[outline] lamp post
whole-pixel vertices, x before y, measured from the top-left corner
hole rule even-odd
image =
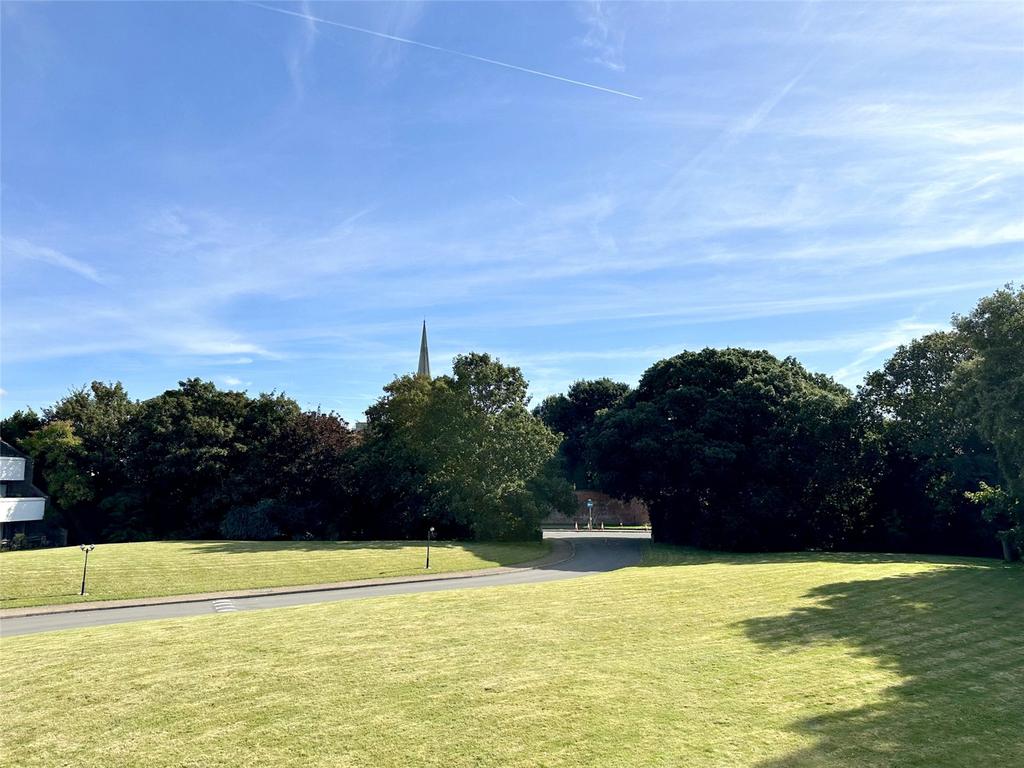
[[[427,535],[426,560],[425,569],[430,569],[430,546],[431,538],[435,531],[435,529],[432,525],[428,530]]]
[[[588,530],[593,530],[593,520],[592,511],[594,504],[593,500],[588,498],[586,504],[588,511],[588,519],[589,517],[588,526]]]
[[[95,548],[95,544],[87,544],[89,545],[81,544],[80,549],[85,553],[85,557],[80,595],[84,596],[86,587],[86,576],[89,553]]]

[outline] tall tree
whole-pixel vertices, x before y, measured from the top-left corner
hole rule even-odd
[[[979,481],[998,482],[998,473],[992,444],[981,435],[970,410],[964,407],[964,386],[959,371],[977,355],[966,336],[955,331],[929,334],[900,347],[881,369],[868,375],[856,397],[865,417],[874,488],[872,507],[857,543],[866,547],[905,551],[942,552],[969,554],[993,554],[996,547],[993,528],[985,524],[965,494],[978,488]]]
[[[48,423],[33,432],[21,441],[24,448],[37,462],[36,470],[52,503],[60,510],[69,510],[94,498],[94,489],[87,473],[82,471],[84,450],[82,439],[75,434],[74,427],[69,421],[56,420]]]
[[[544,422],[552,431],[561,434],[564,438],[559,450],[564,460],[566,473],[571,482],[579,487],[594,487],[597,477],[586,458],[592,429],[598,416],[621,401],[631,389],[627,384],[613,381],[607,377],[595,380],[573,382],[567,393],[549,396],[534,409],[534,414]]]
[[[271,522],[280,535],[295,538],[307,535],[323,538],[337,538],[340,533],[349,533],[349,525],[353,448],[358,438],[337,414],[312,411],[295,413],[287,419],[273,437],[253,444],[245,470],[234,482],[239,503],[245,505],[267,503]]]
[[[1010,285],[983,299],[969,315],[954,318],[955,327],[967,340],[975,352],[975,357],[963,366],[965,385],[979,432],[994,446],[1001,476],[1001,487],[1008,497],[1004,502],[1011,517],[1011,523],[1005,534],[1024,548],[1024,287],[1017,289]]]
[[[538,537],[540,517],[553,505],[566,505],[571,497],[566,486],[555,478],[551,462],[560,440],[527,410],[527,384],[518,368],[505,366],[488,355],[476,353],[455,358],[452,377],[403,377],[386,387],[384,397],[367,412],[369,425],[359,467],[364,494],[380,512],[397,513],[390,522],[401,527],[403,535],[421,535],[427,525],[436,523],[445,535],[485,539]]]
[[[865,484],[850,469],[857,445],[850,392],[826,377],[809,373],[793,359],[779,360],[767,353],[738,349],[706,350],[681,354],[655,364],[644,374],[637,389],[597,421],[594,456],[603,488],[621,498],[639,498],[649,506],[656,540],[715,548],[750,550],[840,546],[852,527]]]
[[[157,537],[217,537],[221,518],[231,505],[230,490],[225,485],[245,448],[241,427],[249,401],[245,393],[220,391],[212,382],[190,379],[181,382],[178,389],[170,390],[142,403],[134,423],[129,444],[132,481],[142,489],[147,528]]]
[[[89,386],[76,389],[42,412],[47,423],[68,422],[81,443],[76,456],[76,470],[87,479],[91,494],[74,506],[62,505],[63,518],[74,539],[97,540],[105,535],[107,513],[105,508],[111,497],[125,492],[128,484],[128,439],[132,419],[138,409],[138,403],[130,399],[122,384],[94,381]]]

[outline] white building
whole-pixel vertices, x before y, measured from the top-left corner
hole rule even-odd
[[[32,483],[32,459],[5,442],[0,441],[0,538],[10,540],[18,533],[23,533],[31,537],[39,533],[45,510],[45,496]]]

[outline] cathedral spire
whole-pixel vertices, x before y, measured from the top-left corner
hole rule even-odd
[[[417,376],[431,378],[428,349],[427,335],[425,319],[424,318],[419,355],[419,360],[417,372]]]

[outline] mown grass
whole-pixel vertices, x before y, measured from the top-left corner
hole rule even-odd
[[[100,545],[89,555],[86,596],[79,596],[84,556],[78,547],[0,553],[0,607],[5,608],[102,600],[162,596],[266,587],[289,586],[425,574],[425,542],[319,542],[166,541]],[[550,550],[550,543],[469,543],[431,542],[431,574],[516,564],[541,557]]]
[[[849,555],[744,556],[689,553],[656,546],[641,567],[572,581],[415,595],[97,628],[7,639],[3,644],[5,761],[10,766],[409,766],[590,768],[758,766],[762,768],[995,766],[1024,764],[1024,570],[992,561]]]

